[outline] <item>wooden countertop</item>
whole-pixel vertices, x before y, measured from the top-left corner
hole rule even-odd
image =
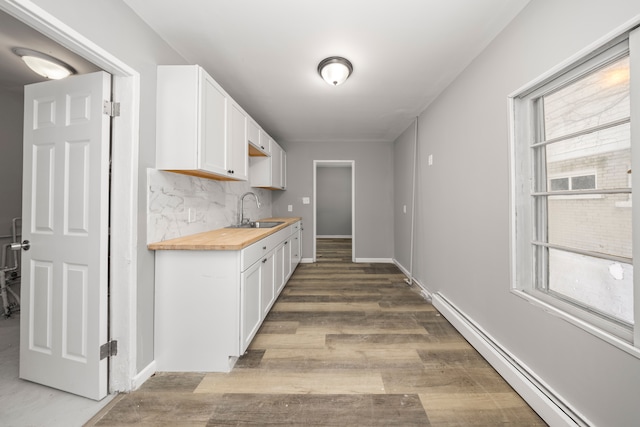
[[[147,249],[154,250],[240,250],[302,219],[299,217],[290,217],[285,218],[269,218],[257,220],[263,222],[281,221],[284,223],[272,228],[223,228],[168,240],[149,244]]]

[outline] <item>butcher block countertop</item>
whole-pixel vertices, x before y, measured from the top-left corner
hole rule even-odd
[[[150,250],[240,250],[302,219],[299,217],[288,217],[286,218],[269,218],[257,220],[260,222],[283,222],[283,224],[270,228],[223,228],[168,240],[147,245]]]

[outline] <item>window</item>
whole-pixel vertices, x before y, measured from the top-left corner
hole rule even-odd
[[[596,189],[596,174],[589,174],[587,175],[583,175],[550,179],[549,191],[585,190]]]
[[[631,166],[636,160],[632,156],[631,105],[640,93],[630,91],[633,39],[639,37],[632,32],[594,51],[512,97],[513,128],[512,147],[513,237],[514,290],[529,299],[554,308],[568,318],[581,319],[576,324],[584,324],[633,344],[635,323],[634,290],[640,288],[634,281],[632,236],[634,215],[630,200],[632,191]],[[640,229],[640,221],[635,228]]]

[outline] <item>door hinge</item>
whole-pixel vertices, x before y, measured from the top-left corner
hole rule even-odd
[[[100,346],[100,360],[102,360],[108,357],[116,356],[117,354],[117,340],[112,340]]]
[[[103,104],[103,113],[111,117],[116,117],[120,116],[120,103],[118,102],[114,102],[105,100]]]

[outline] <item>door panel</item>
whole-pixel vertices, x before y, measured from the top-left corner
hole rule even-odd
[[[104,100],[110,99],[110,75],[100,72],[26,86],[25,93],[23,195],[23,239],[30,241],[30,249],[22,252],[23,272],[20,357],[20,377],[35,382],[98,400],[107,395],[107,359],[100,360],[100,346],[107,342],[107,262],[108,240],[108,174],[110,117],[102,113]]]

